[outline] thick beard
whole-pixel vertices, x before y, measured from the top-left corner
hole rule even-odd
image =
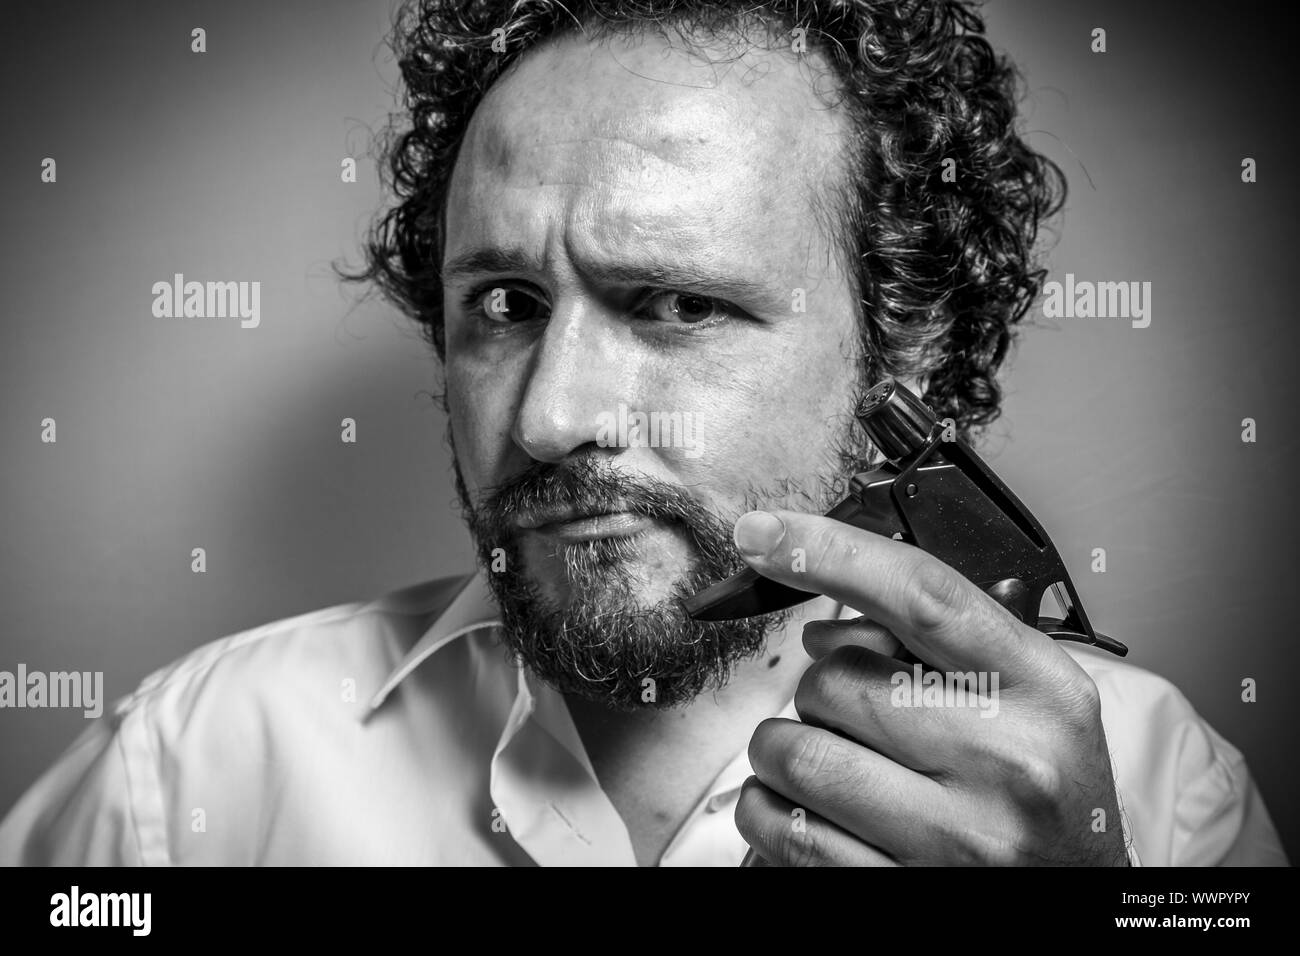
[[[484,494],[477,504],[470,500],[448,428],[458,496],[487,580],[501,612],[506,646],[516,661],[562,694],[578,696],[615,710],[667,709],[687,704],[703,693],[723,688],[739,663],[762,654],[770,635],[790,621],[793,609],[729,622],[703,622],[689,617],[681,600],[746,567],[733,545],[733,521],[746,511],[766,507],[790,507],[825,512],[842,498],[848,477],[865,461],[865,451],[848,436],[833,447],[835,473],[812,495],[785,480],[779,489],[748,490],[743,508],[731,516],[711,513],[677,486],[643,476],[632,479],[617,473],[595,456],[555,464],[535,461],[524,471]],[[527,576],[513,516],[544,505],[607,505],[617,500],[627,510],[649,517],[685,536],[693,557],[666,598],[649,607],[636,602],[633,569],[641,547],[635,536],[613,537],[562,545],[557,553],[563,559],[570,598],[563,607],[540,592]]]

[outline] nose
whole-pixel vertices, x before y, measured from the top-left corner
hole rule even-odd
[[[513,441],[535,460],[557,463],[585,446],[597,446],[601,413],[612,414],[620,401],[624,401],[633,379],[627,346],[620,344],[614,324],[603,321],[597,309],[581,304],[566,304],[562,310],[557,304],[536,347],[512,430]]]

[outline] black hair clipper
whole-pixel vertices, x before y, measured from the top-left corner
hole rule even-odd
[[[1127,646],[1093,630],[1062,560],[1043,528],[1026,508],[964,441],[952,435],[918,397],[894,381],[883,381],[867,392],[856,415],[886,460],[881,467],[852,477],[849,497],[827,513],[828,517],[920,547],[960,572],[1020,619],[1055,639],[1083,642],[1124,657]],[[691,617],[707,621],[731,620],[782,610],[818,596],[778,583],[747,569],[688,598],[684,604]],[[1042,600],[1050,586],[1066,617],[1039,617]]]

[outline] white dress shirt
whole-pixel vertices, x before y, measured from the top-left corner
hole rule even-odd
[[[370,603],[346,605],[289,619],[205,645],[154,674],[87,729],[0,823],[0,863],[72,865],[636,865],[628,830],[599,784],[562,696],[511,663],[499,642],[498,613],[481,573],[411,587]],[[1064,645],[1097,683],[1132,860],[1147,865],[1286,864],[1285,854],[1241,754],[1201,720],[1184,697],[1164,679],[1078,644]],[[733,822],[739,787],[752,772],[743,751],[718,776],[664,852],[663,866],[737,866],[747,849]]]

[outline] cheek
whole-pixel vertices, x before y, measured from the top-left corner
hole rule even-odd
[[[496,481],[503,462],[508,457],[511,441],[510,433],[514,413],[512,380],[508,370],[499,365],[492,367],[456,356],[449,349],[445,376],[449,413],[449,422],[461,471],[471,490]]]
[[[711,382],[694,390],[701,454],[694,459],[678,455],[676,467],[682,482],[710,492],[714,506],[740,506],[742,493],[753,487],[763,490],[777,489],[785,478],[807,489],[828,470],[840,464],[829,452],[848,425],[856,375],[851,355],[843,355],[838,348],[791,341],[784,337],[773,337],[741,353],[719,358]]]

